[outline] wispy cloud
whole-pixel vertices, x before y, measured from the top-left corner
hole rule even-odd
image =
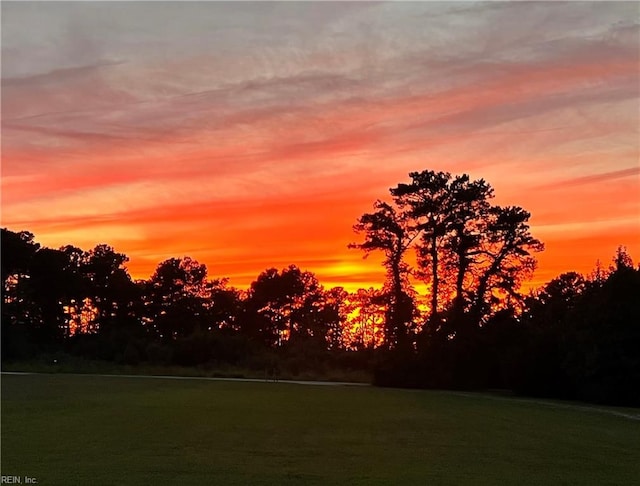
[[[571,186],[590,184],[597,184],[601,182],[610,181],[623,178],[632,177],[640,177],[640,166],[607,172],[576,177],[569,179],[559,181],[555,181],[551,183],[538,186],[539,189],[550,189],[554,188],[565,189]]]

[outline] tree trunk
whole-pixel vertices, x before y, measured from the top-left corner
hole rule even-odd
[[[431,238],[431,246],[430,250],[432,261],[432,285],[431,308],[431,321],[434,322],[437,316],[438,310],[438,298],[439,284],[438,263],[439,265],[437,242],[437,236],[435,230]]]
[[[403,303],[403,294],[400,264],[401,253],[398,253],[398,257],[393,260],[391,264],[393,295],[393,301],[391,311],[391,318],[388,324],[391,328],[391,335],[392,339],[395,339],[395,344],[397,347],[401,347],[405,344],[406,338],[406,329],[405,322],[403,322],[403,311],[402,307]]]
[[[464,278],[467,271],[468,265],[468,261],[464,252],[457,255],[459,259],[456,280],[456,294],[454,300],[454,313],[457,315],[461,315],[464,310],[464,299],[463,295],[464,289]]]

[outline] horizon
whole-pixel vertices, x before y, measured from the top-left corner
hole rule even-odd
[[[86,250],[105,242],[131,259],[126,266],[133,278],[148,278],[162,260],[189,256],[207,266],[210,278],[228,277],[232,286],[245,289],[265,268],[294,265],[314,273],[325,287],[342,286],[349,290],[381,286],[385,275],[379,257],[346,248],[360,238],[351,228],[377,199],[388,200],[388,188],[408,180],[408,172],[431,169],[483,178],[495,188],[496,204],[520,206],[531,213],[531,233],[547,246],[537,255],[538,270],[524,288],[536,288],[567,270],[588,274],[600,260],[605,268],[619,246],[625,246],[633,258],[640,259],[640,82],[639,7],[632,2],[506,3],[181,3],[63,3],[3,2],[2,13],[2,226],[14,231],[28,230],[44,246],[76,245]]]

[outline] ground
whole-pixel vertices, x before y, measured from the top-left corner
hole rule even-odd
[[[2,375],[2,475],[36,478],[39,485],[248,484],[266,485],[299,484],[401,485],[566,484],[636,484],[640,474],[640,411],[504,398],[479,394],[389,389],[360,386],[313,386],[296,384],[42,374],[28,375]]]

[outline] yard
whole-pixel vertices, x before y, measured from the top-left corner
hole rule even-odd
[[[2,375],[2,475],[35,478],[38,485],[115,485],[178,484],[182,485],[225,484],[281,485],[286,484],[415,485],[637,484],[640,472],[640,410],[619,409],[461,393],[346,386],[318,386],[283,383],[161,379],[54,374]]]

